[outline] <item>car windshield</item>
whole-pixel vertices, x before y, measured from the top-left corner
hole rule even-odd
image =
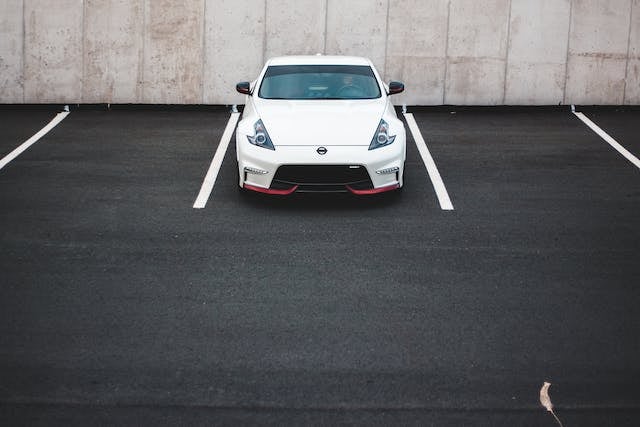
[[[291,99],[295,100],[318,99],[372,99],[381,97],[380,88],[370,66],[352,65],[280,65],[268,67],[259,90],[259,97],[267,99]]]

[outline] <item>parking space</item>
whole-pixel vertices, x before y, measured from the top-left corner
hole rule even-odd
[[[612,114],[610,109],[609,114],[596,111],[597,120],[607,128],[611,128],[617,137],[622,139],[623,145],[615,139],[617,138],[611,135],[582,112],[574,112],[575,115],[608,144],[635,167],[640,169],[640,159],[637,154],[638,144],[636,139],[634,140],[633,124],[633,116],[638,117],[637,113],[625,114],[625,110],[620,111],[622,114]],[[635,142],[628,142],[626,141],[635,141]]]
[[[22,143],[30,138],[54,118],[57,112],[54,108],[49,108],[45,109],[14,110],[4,109],[0,109],[0,116],[3,124],[1,126],[2,130],[0,134],[0,159],[2,159]]]
[[[469,207],[490,211],[513,207],[523,203],[542,209],[552,209],[576,202],[597,205],[600,201],[614,199],[613,193],[619,192],[617,198],[624,198],[625,192],[633,189],[637,171],[599,137],[571,114],[529,111],[508,114],[462,110],[458,112],[424,113],[419,123],[423,132],[429,136],[432,149],[447,183],[462,209]],[[548,199],[554,201],[550,207],[537,202]],[[579,204],[578,209],[587,207]],[[632,127],[632,121],[626,127]]]
[[[593,121],[604,131],[622,145],[637,158],[640,158],[640,139],[637,131],[640,118],[640,110],[632,107],[624,107],[600,109],[592,107],[577,107],[580,111]]]
[[[543,381],[552,381],[551,396],[565,425],[599,425],[604,420],[627,426],[638,414],[640,370],[638,264],[640,173],[567,110],[416,109],[411,110],[456,209],[442,210],[427,170],[409,132],[404,191],[364,198],[342,195],[295,195],[286,198],[242,193],[237,190],[233,138],[204,210],[192,208],[229,118],[229,111],[75,111],[43,139],[0,172],[0,320],[0,387],[1,415],[40,422],[31,405],[54,405],[42,410],[60,419],[97,415],[125,421],[162,412],[174,420],[182,409],[197,423],[206,422],[210,410],[227,422],[311,420],[373,424],[475,424],[555,425],[553,419],[540,407],[536,396]],[[3,149],[37,120],[22,111],[0,130]],[[631,141],[635,115],[599,117],[622,142]],[[59,406],[71,403],[85,408],[66,418]],[[115,415],[109,408],[129,407]]]
[[[224,121],[219,115],[209,112],[120,112],[78,111],[48,134],[39,145],[28,150],[4,170],[0,178],[5,186],[4,196],[8,205],[24,206],[25,201],[40,203],[47,206],[66,207],[74,196],[87,203],[107,203],[114,200],[119,205],[146,206],[160,206],[169,209],[181,206],[192,198],[211,150],[215,149],[214,139],[222,132],[217,130]]]

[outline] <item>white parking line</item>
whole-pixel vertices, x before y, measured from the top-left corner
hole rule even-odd
[[[445,186],[440,175],[436,165],[430,153],[414,118],[412,113],[403,113],[419,152],[426,167],[440,204],[442,210],[454,210],[453,206]]]
[[[44,127],[38,132],[26,141],[19,146],[6,156],[0,160],[0,170],[39,140],[58,124],[69,114],[69,111],[65,111],[59,113]]]
[[[620,144],[581,112],[577,112],[572,109],[573,114],[576,116],[590,128],[634,165],[640,169],[640,160],[631,153]]]
[[[212,191],[226,152],[231,138],[240,115],[240,112],[232,112],[220,141],[217,149],[195,202],[192,208],[199,209],[204,208]]]

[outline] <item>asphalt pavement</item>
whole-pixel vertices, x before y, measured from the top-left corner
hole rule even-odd
[[[555,411],[565,426],[640,425],[640,171],[565,108],[411,108],[455,208],[442,211],[428,173],[409,132],[404,190],[365,198],[339,194],[280,197],[241,193],[237,188],[233,138],[205,209],[192,207],[230,114],[226,107],[195,109],[71,109],[70,115],[0,172],[0,424],[5,425],[486,425],[555,426],[557,421],[539,404],[539,388],[548,380]],[[58,110],[0,109],[0,159],[49,122]],[[640,111],[608,109],[584,110],[587,115],[635,155],[640,157]]]

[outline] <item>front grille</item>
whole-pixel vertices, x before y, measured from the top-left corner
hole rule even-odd
[[[279,167],[272,181],[271,189],[281,189],[290,188],[294,185],[298,185],[297,192],[343,192],[347,191],[347,185],[355,189],[372,189],[373,185],[368,173],[364,166],[355,167],[347,165],[285,165]]]

